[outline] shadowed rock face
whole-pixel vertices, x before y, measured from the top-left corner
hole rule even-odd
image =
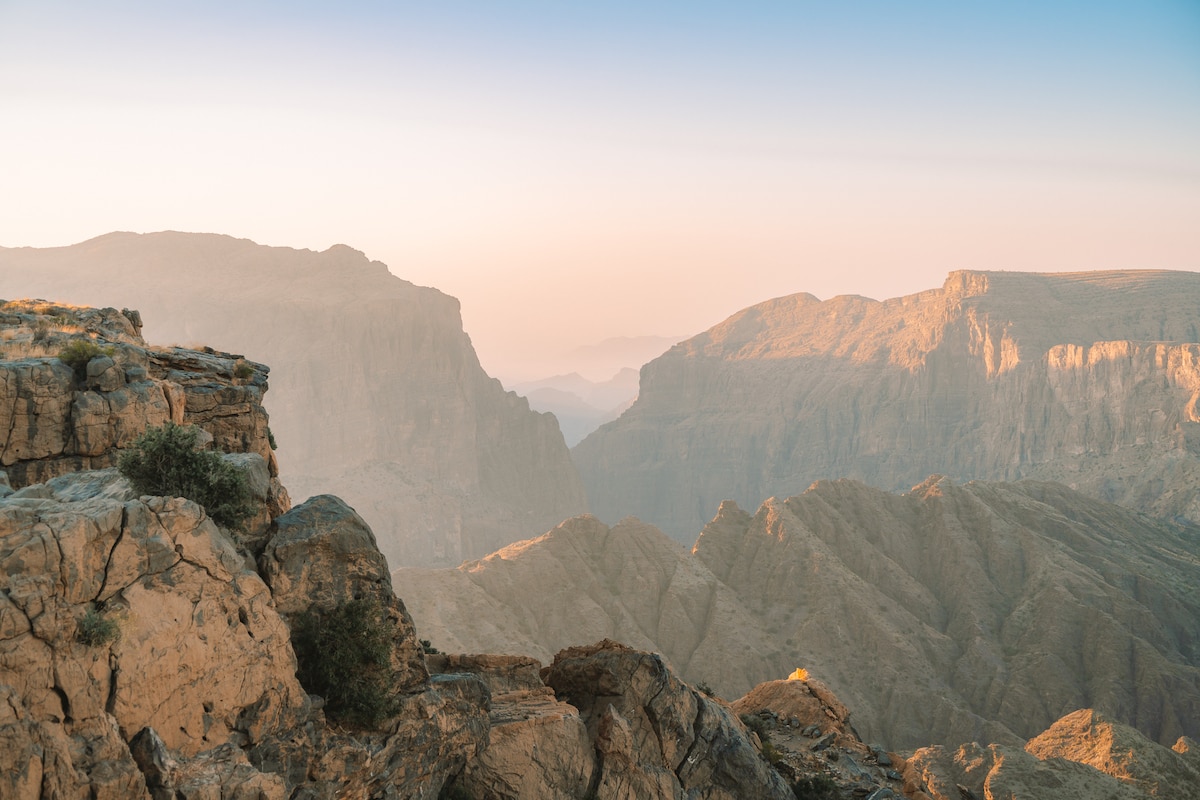
[[[326,491],[340,495],[371,523],[391,565],[451,565],[481,555],[587,509],[585,495],[553,416],[532,412],[524,399],[506,391],[482,370],[462,325],[457,301],[433,289],[413,286],[345,245],[321,253],[269,247],[218,235],[164,233],[147,235],[111,234],[69,248],[0,250],[0,297],[41,296],[63,301],[141,309],[151,339],[185,344],[198,341],[249,354],[272,365],[271,416],[285,481],[298,500]]]
[[[643,368],[638,400],[621,418],[589,436],[572,451],[596,514],[609,521],[631,513],[688,542],[723,498],[754,508],[767,497],[793,495],[817,479],[850,477],[887,490],[904,490],[936,472],[958,480],[1035,478],[1061,481],[1093,496],[1163,515],[1200,520],[1200,426],[1196,406],[1200,383],[1200,274],[1165,272],[1047,274],[956,272],[939,289],[882,302],[848,295],[822,302],[807,294],[778,298],[744,310],[710,330],[682,343]]]

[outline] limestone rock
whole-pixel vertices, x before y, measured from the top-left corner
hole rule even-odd
[[[392,684],[397,691],[407,692],[428,682],[428,674],[412,620],[402,602],[393,593],[386,561],[377,548],[373,531],[342,499],[329,495],[322,495],[311,499],[278,518],[261,560],[261,570],[271,589],[277,610],[288,616],[311,610],[330,611],[351,598],[370,598],[380,603],[387,612],[396,631]]]
[[[1049,274],[962,271],[950,274],[942,288],[883,301],[845,295],[822,302],[807,293],[778,298],[741,311],[719,325],[676,346],[643,368],[638,399],[621,418],[593,433],[573,450],[594,512],[607,522],[632,513],[682,541],[690,541],[711,509],[727,497],[753,509],[770,496],[789,497],[818,479],[849,477],[889,491],[902,491],[937,472],[958,480],[1060,480],[1092,496],[1159,515],[1200,520],[1200,419],[1196,413],[1200,377],[1200,274],[1162,271]]]
[[[548,661],[562,648],[609,638],[663,654],[671,668],[688,681],[710,684],[721,695],[734,698],[761,681],[784,676],[794,665],[782,655],[782,644],[705,565],[653,527],[630,518],[610,528],[591,516],[569,519],[539,538],[511,545],[479,561],[468,562],[453,570],[398,569],[393,576],[422,634],[441,650],[521,654]]]
[[[793,797],[791,790],[759,754],[745,734],[742,725],[725,706],[689,688],[672,675],[658,655],[634,650],[608,640],[594,645],[560,651],[543,676],[558,698],[577,708],[600,755],[599,776],[594,780],[597,799],[606,800],[697,798]]]
[[[282,447],[284,481],[298,500],[327,491],[343,497],[371,523],[391,566],[453,566],[552,527],[564,518],[587,511],[586,497],[553,415],[532,412],[526,400],[508,392],[482,369],[462,324],[458,301],[433,289],[413,286],[351,248],[339,245],[321,253],[263,246],[225,236],[166,232],[146,235],[110,234],[76,246],[43,250],[0,248],[0,297],[46,296],[81,303],[140,307],[149,337],[158,341],[204,341],[234,351],[249,352],[272,365],[271,427]],[[248,362],[255,374],[244,382],[252,387],[265,375],[262,366]],[[201,424],[217,425],[221,417],[213,410]],[[123,316],[131,336],[137,329]]]
[[[1064,716],[1044,732],[1026,743],[1025,751],[1042,760],[1061,759],[1089,765],[1124,782],[1133,784],[1149,795],[1190,800],[1200,799],[1200,770],[1180,753],[1149,741],[1133,728],[1106,720],[1092,709],[1083,709]]]
[[[118,450],[128,446],[148,428],[170,422],[198,425],[222,452],[258,454],[271,469],[275,464],[267,433],[268,417],[261,403],[267,387],[267,368],[223,352],[148,347],[127,317],[113,309],[80,308],[37,301],[13,301],[0,305],[0,330],[6,338],[0,354],[0,461],[13,488],[45,482],[61,474],[114,466]],[[112,354],[96,356],[84,365],[82,377],[57,357],[68,345],[85,341]],[[234,375],[236,363],[250,366],[252,379],[239,379]]]

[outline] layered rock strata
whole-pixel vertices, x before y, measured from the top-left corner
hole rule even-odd
[[[13,489],[73,472],[114,466],[118,452],[150,428],[169,423],[198,426],[215,448],[225,453],[254,454],[267,465],[266,485],[258,478],[252,481],[257,496],[279,511],[291,505],[280,481],[263,402],[269,368],[238,355],[215,351],[149,347],[142,337],[140,315],[137,311],[75,307],[41,301],[12,301],[0,304],[0,462]],[[73,347],[91,348],[74,367],[59,359]],[[239,464],[250,471],[256,468],[244,458]],[[258,528],[270,520],[258,519]]]
[[[609,522],[631,513],[688,542],[721,500],[731,498],[750,508],[772,496],[789,497],[819,479],[850,477],[883,489],[901,491],[936,473],[959,479],[1015,480],[1025,478],[1062,481],[1089,495],[1156,514],[1200,520],[1200,418],[1196,410],[1200,380],[1200,274],[1156,271],[1047,274],[963,271],[950,274],[942,288],[882,302],[850,295],[822,301],[806,293],[783,297],[745,309],[712,329],[678,345],[643,368],[638,400],[621,418],[592,434],[572,451],[596,514]]]
[[[339,245],[322,252],[267,247],[225,236],[166,232],[146,235],[111,234],[72,247],[0,249],[0,297],[50,296],[75,302],[139,306],[155,341],[203,341],[234,351],[251,352],[272,365],[271,426],[283,450],[284,481],[299,499],[326,492],[342,497],[371,523],[390,565],[453,565],[480,556],[587,510],[586,497],[554,417],[531,411],[525,399],[506,391],[483,371],[462,325],[458,301],[433,289],[413,286],[353,249]]]

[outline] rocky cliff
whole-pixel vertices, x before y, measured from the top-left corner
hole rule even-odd
[[[651,526],[629,519],[610,529],[594,518],[572,519],[548,534],[452,570],[396,572],[419,626],[438,643],[455,649],[542,653],[609,634],[662,653],[692,681],[709,683],[721,696],[736,697],[764,679],[781,678],[801,665],[830,685],[856,712],[856,727],[867,739],[894,748],[985,742],[1016,747],[1071,711],[1091,707],[1167,746],[1183,735],[1196,737],[1200,716],[1200,606],[1194,588],[1200,584],[1200,533],[1195,526],[1161,522],[1051,483],[955,483],[934,477],[904,496],[891,494],[848,480],[818,482],[801,496],[767,502],[753,515],[727,501],[688,555]]]
[[[381,548],[393,566],[451,564],[482,555],[587,509],[585,496],[553,416],[532,412],[524,399],[506,391],[481,368],[462,325],[457,301],[435,290],[413,286],[349,247],[337,246],[321,253],[270,247],[217,235],[163,233],[146,235],[112,234],[70,247],[46,249],[0,249],[0,297],[42,296],[82,303],[140,307],[153,339],[187,344],[198,340],[239,352],[252,352],[272,365],[271,426],[279,444],[284,481],[298,498],[329,491],[346,499],[378,532]]]
[[[685,542],[690,540],[721,500],[731,498],[751,508],[768,497],[793,495],[817,479],[850,477],[887,490],[904,490],[936,472],[958,480],[1035,478],[1061,481],[1088,494],[1160,515],[1200,520],[1200,420],[1196,408],[1200,379],[1200,274],[1164,272],[1046,274],[956,272],[938,289],[882,302],[848,295],[822,302],[806,293],[775,299],[744,310],[710,330],[682,343],[643,368],[638,400],[620,419],[592,434],[573,451],[595,513],[609,521],[631,513]]]
[[[266,525],[237,537],[216,525],[202,506],[181,497],[137,497],[116,470],[80,468],[111,463],[115,450],[152,424],[173,420],[203,424],[217,443],[252,445],[260,416],[265,368],[213,351],[147,350],[137,334],[135,313],[10,303],[3,377],[10,391],[7,455],[19,479],[14,491],[8,471],[0,472],[0,798],[126,800],[432,798],[470,786],[488,798],[722,799],[791,797],[789,785],[766,763],[733,713],[674,677],[659,656],[610,642],[562,653],[545,672],[531,658],[455,657],[431,674],[412,619],[392,588],[388,565],[368,524],[340,498],[321,494],[290,510],[256,492]],[[267,461],[254,452],[229,455],[249,479],[267,485]],[[341,690],[347,686],[370,717],[352,715]],[[322,695],[310,694],[317,674],[335,674]],[[44,483],[26,484],[35,469],[58,474]],[[360,627],[329,632],[343,618]],[[224,397],[193,407],[192,398]],[[79,412],[104,407],[108,416]]]

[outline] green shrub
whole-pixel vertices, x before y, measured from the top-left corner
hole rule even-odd
[[[89,647],[100,647],[116,642],[120,636],[120,628],[117,620],[94,608],[89,608],[77,622],[76,639]]]
[[[697,689],[708,697],[714,697],[715,693],[711,685],[704,681],[700,681],[696,686]]]
[[[798,779],[792,786],[792,791],[797,800],[838,800],[841,795],[835,782],[828,775],[816,774]]]
[[[255,512],[245,475],[215,452],[198,450],[196,444],[199,430],[192,426],[181,426],[168,423],[162,427],[150,429],[118,457],[118,469],[129,481],[135,492],[147,495],[184,497],[202,505],[211,519],[227,529],[241,529],[246,519]]]
[[[270,447],[273,451],[278,449],[277,443],[272,431],[268,425],[267,430],[267,436],[268,442]]]
[[[297,677],[307,692],[325,697],[327,715],[333,720],[373,729],[398,710],[398,703],[390,692],[390,656],[393,631],[378,603],[372,600],[354,599],[326,613],[307,611],[293,619],[292,640],[298,663]]]
[[[233,371],[234,377],[241,379],[250,379],[254,374],[254,369],[249,364],[244,361],[239,361]]]
[[[424,654],[430,655],[431,654],[438,654],[442,651],[432,645],[431,640],[427,639],[420,639],[419,642],[422,648]]]
[[[72,368],[77,373],[81,373],[85,370],[88,363],[94,358],[105,355],[111,356],[114,352],[113,347],[102,347],[90,339],[77,338],[71,340],[58,354],[58,360]]]
[[[784,760],[784,754],[768,739],[762,741],[761,753],[768,763],[774,766],[778,764]]]

